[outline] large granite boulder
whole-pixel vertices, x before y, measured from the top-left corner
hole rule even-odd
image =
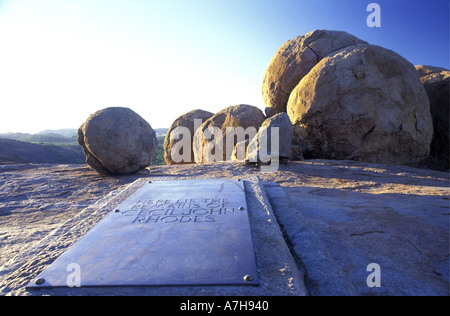
[[[135,173],[150,165],[156,153],[157,141],[155,132],[148,123],[140,116],[129,108],[119,107],[111,107],[98,111],[91,115],[79,129],[78,134],[78,142],[83,148],[86,158],[86,162],[94,169],[102,175]]]
[[[281,112],[286,112],[286,108],[289,96],[292,91],[303,77],[322,59],[329,54],[346,47],[358,44],[366,44],[366,42],[359,39],[354,36],[342,31],[316,30],[288,41],[277,51],[271,62],[266,70],[263,81],[262,88],[263,99],[266,107],[266,115],[269,117]]]
[[[196,130],[194,138],[194,155],[196,163],[205,163],[217,161],[232,161],[233,150],[238,142],[253,138],[266,118],[261,110],[251,105],[240,104],[235,106],[228,107],[214,115],[203,123],[201,127]]]
[[[341,50],[322,59],[300,82],[291,93],[287,107],[288,114],[294,126],[294,143],[302,148],[304,158],[349,159],[362,161],[404,165],[415,164],[427,158],[433,133],[428,97],[414,66],[394,52],[374,45],[356,45]]]
[[[444,68],[419,65],[416,67],[421,77],[420,79],[424,86],[430,102],[430,109],[433,122],[434,132],[430,150],[430,156],[426,163],[431,168],[443,171],[450,169],[449,158],[449,132],[450,126],[449,128],[450,86],[450,71]]]
[[[194,127],[194,120],[201,120],[201,124],[215,114],[203,110],[197,109],[182,115],[173,122],[167,133],[164,143],[164,159],[167,164],[172,164],[195,163],[192,145],[195,132]],[[189,142],[189,147],[176,145],[181,143],[183,145],[188,142],[182,138],[188,134],[182,132],[188,130],[190,137]],[[174,155],[180,156],[177,158],[183,158],[185,153],[183,151],[188,148],[191,152],[185,155],[191,157],[187,161],[174,158]],[[180,127],[186,128],[187,130],[178,128]],[[172,153],[173,149],[177,152]]]

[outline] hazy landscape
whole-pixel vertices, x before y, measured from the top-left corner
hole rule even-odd
[[[68,128],[67,129],[49,130],[44,130],[36,134],[22,133],[0,133],[0,164],[46,163],[53,164],[84,164],[86,159],[82,148],[77,141],[78,130]],[[167,128],[157,128],[156,131],[158,142],[157,152],[152,165],[164,165],[163,150],[163,144]]]

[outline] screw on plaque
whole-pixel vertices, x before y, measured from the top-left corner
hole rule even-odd
[[[119,213],[120,211],[121,210],[117,209],[116,208],[115,213]]]
[[[45,279],[43,278],[40,278],[36,279],[34,283],[37,285],[42,285],[45,281]]]
[[[241,206],[242,207],[237,208],[242,211],[245,209],[245,208]]]
[[[250,275],[245,275],[244,278],[245,281],[250,281],[248,282],[253,281],[253,277]]]

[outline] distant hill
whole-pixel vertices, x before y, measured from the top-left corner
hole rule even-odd
[[[167,134],[168,130],[168,128],[155,128],[154,131],[156,132],[157,136],[165,136]]]
[[[77,130],[73,129],[62,129],[58,130],[46,130],[37,134],[21,133],[6,133],[0,134],[0,163],[39,163],[62,164],[81,164],[85,163],[85,159],[83,151],[77,140]]]
[[[39,163],[62,164],[81,164],[85,163],[84,153],[79,145],[73,145],[59,146],[51,144],[38,144],[13,140],[11,139],[0,139],[0,163]]]
[[[77,136],[68,137],[57,134],[39,134],[17,133],[6,133],[4,134],[0,134],[0,138],[13,140],[32,143],[72,143],[77,141]]]
[[[66,129],[49,130],[45,130],[38,133],[37,134],[43,135],[41,134],[47,135],[62,136],[73,139],[74,137],[76,138],[78,134],[78,129],[68,128],[64,128]]]

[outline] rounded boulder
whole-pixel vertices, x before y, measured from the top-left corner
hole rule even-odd
[[[269,117],[281,112],[286,112],[286,107],[290,94],[303,77],[307,75],[309,71],[325,57],[331,53],[347,47],[359,44],[367,44],[366,42],[352,35],[342,31],[322,30],[316,30],[288,41],[279,48],[265,72],[262,87],[262,92],[263,98],[266,108],[266,115]]]
[[[193,163],[195,162],[193,148],[192,148],[195,131],[195,120],[201,120],[200,126],[205,121],[214,115],[213,113],[203,110],[197,109],[182,115],[175,120],[172,124],[167,133],[164,143],[164,159],[167,164],[180,164]],[[185,149],[184,145],[179,147],[178,152],[172,153],[173,150],[177,151],[176,144],[183,141],[183,137],[188,136],[190,137],[188,141],[189,142],[190,156],[189,154],[190,160],[186,161],[179,159],[174,159],[174,155],[184,156],[184,152],[181,152]],[[189,135],[185,135],[181,136],[177,134],[177,128],[184,127],[189,131]]]
[[[421,77],[420,79],[423,84],[428,96],[430,103],[430,109],[433,122],[434,133],[430,149],[430,156],[426,163],[430,168],[442,171],[447,171],[450,167],[449,158],[450,150],[449,146],[450,140],[449,135],[450,127],[449,123],[450,93],[450,71],[444,68],[419,65],[416,67]]]
[[[214,115],[203,123],[201,127],[196,130],[194,137],[194,155],[196,163],[207,163],[217,161],[231,161],[234,148],[237,143],[253,138],[256,134],[266,118],[262,111],[256,107],[244,104],[228,107]]]
[[[102,175],[115,174],[124,174],[135,173],[150,165],[156,153],[157,141],[155,132],[147,121],[129,108],[119,107],[111,107],[96,112],[90,116],[82,126],[78,129],[78,142],[83,148],[86,158],[86,162],[94,169]]]

